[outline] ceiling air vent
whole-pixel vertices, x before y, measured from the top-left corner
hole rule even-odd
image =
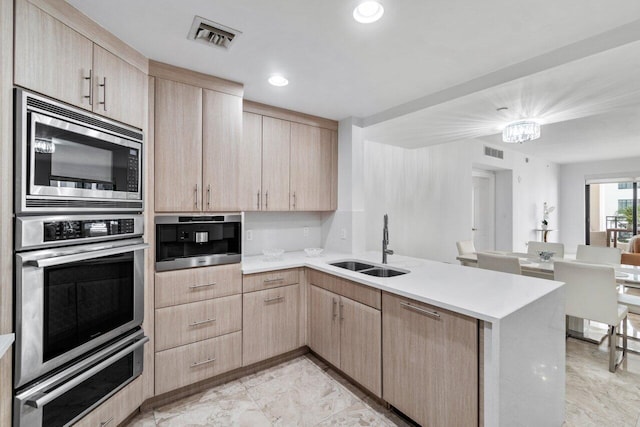
[[[502,159],[504,158],[504,154],[503,150],[499,150],[488,146],[484,146],[484,154],[487,156],[493,157],[495,158]]]
[[[236,30],[198,16],[195,16],[194,20],[188,35],[188,39],[197,41],[208,45],[222,48],[226,50],[230,49],[232,44],[242,32]]]

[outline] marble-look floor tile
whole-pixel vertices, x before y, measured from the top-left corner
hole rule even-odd
[[[325,419],[359,402],[358,398],[314,366],[302,365],[295,375],[274,378],[248,389],[249,393],[275,426],[312,426]]]
[[[381,418],[370,408],[362,402],[359,402],[342,411],[320,422],[316,427],[345,426],[380,427],[389,427],[389,424],[385,420]]]
[[[216,400],[204,400],[192,405],[185,411],[170,411],[164,412],[156,411],[155,416],[158,426],[168,427],[197,426],[227,426],[250,427],[270,427],[271,423],[246,391],[233,395],[220,395]]]
[[[289,377],[298,373],[299,372],[309,370],[319,371],[320,369],[306,358],[303,356],[284,363],[250,375],[248,375],[240,379],[241,383],[248,389],[259,385],[265,382],[278,378]]]
[[[153,411],[146,411],[148,412],[143,412],[135,416],[128,424],[129,427],[155,427],[156,425],[155,419]]]

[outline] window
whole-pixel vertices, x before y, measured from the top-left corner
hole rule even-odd
[[[618,202],[618,211],[621,211],[629,207],[633,208],[633,200],[631,199],[619,199]]]
[[[623,182],[616,184],[618,185],[618,189],[633,189],[633,183],[631,182]]]

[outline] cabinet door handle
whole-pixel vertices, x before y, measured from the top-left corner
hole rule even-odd
[[[107,111],[106,94],[106,88],[107,86],[106,81],[107,81],[105,76],[103,79],[103,83],[98,86],[103,88],[103,101],[97,103],[104,106],[103,107],[104,111]]]
[[[195,208],[197,211],[198,207],[198,184],[196,184],[195,187],[194,192]]]
[[[344,303],[341,302],[340,305],[340,321],[343,321],[344,319]]]
[[[216,321],[216,318],[211,318],[213,319],[209,319],[198,321],[193,322],[188,325],[190,327],[198,326],[204,324],[214,322]]]
[[[270,279],[266,279],[262,282],[266,284],[276,282],[284,281],[284,277],[279,277],[277,278]]]
[[[258,191],[257,194],[257,210],[260,210],[260,191]]]
[[[432,317],[436,318],[440,318],[440,314],[434,311],[427,310],[404,302],[400,302],[400,305],[408,309],[410,309],[422,314]]]
[[[211,363],[216,361],[216,360],[215,356],[214,358],[207,359],[203,361],[191,363],[190,368],[192,368],[206,364]]]
[[[337,316],[337,301],[334,297],[332,300],[332,317],[335,319]]]
[[[92,71],[90,68],[89,72],[89,76],[87,77],[83,77],[84,80],[88,80],[89,82],[89,94],[82,97],[89,100],[89,105],[93,107],[93,86],[92,75]]]
[[[297,209],[296,208],[296,193],[294,190],[293,197],[293,210]]]
[[[112,417],[106,421],[100,422],[100,427],[102,427],[106,426],[112,422],[114,418]]]
[[[211,204],[211,186],[212,185],[208,184],[207,189],[207,209],[209,209]]]
[[[216,282],[211,283],[198,285],[193,285],[189,286],[189,289],[197,289],[205,287],[208,287],[216,285]]]
[[[268,210],[268,189],[265,194],[265,210]]]
[[[264,299],[264,302],[267,303],[271,302],[282,301],[284,300],[284,296],[278,296],[276,297],[268,298]]]

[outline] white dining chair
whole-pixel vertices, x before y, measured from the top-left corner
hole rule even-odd
[[[479,268],[503,272],[520,275],[521,273],[521,267],[518,257],[489,253],[479,252],[477,255],[477,263]]]
[[[574,262],[556,261],[554,265],[554,280],[566,283],[566,300],[565,311],[566,315],[608,324],[609,350],[609,370],[613,373],[625,357],[627,350],[627,328],[626,321],[629,309],[625,306],[618,304],[618,296],[616,288],[615,270],[611,266],[583,264]],[[616,364],[617,332],[622,321],[622,334],[623,346],[621,360]]]
[[[465,255],[472,254],[476,252],[475,246],[473,240],[468,240],[464,241],[457,241],[456,244],[458,252],[458,255]],[[460,264],[464,266],[470,266],[475,267],[476,265],[475,263],[471,263],[464,261],[460,261]]]
[[[527,245],[528,249],[527,251],[528,255],[537,257],[541,251],[554,252],[554,258],[564,258],[564,244],[562,243],[543,242],[533,241],[529,241]]]
[[[586,245],[578,245],[577,249],[576,258],[577,261],[582,261],[603,264],[621,264],[621,251],[619,248],[605,247]]]

